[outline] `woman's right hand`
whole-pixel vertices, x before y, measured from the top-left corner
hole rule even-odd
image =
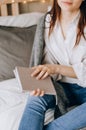
[[[40,65],[33,67],[32,66],[32,70],[34,70],[31,75],[31,76],[36,78],[38,80],[42,80],[46,78],[52,74],[58,73],[56,71],[58,67],[58,65],[56,64],[46,64],[44,65]],[[30,91],[30,95],[37,96],[43,96],[44,95],[44,91],[39,89],[39,88],[35,90],[34,89],[31,93]]]
[[[32,96],[43,96],[44,95],[44,91],[39,89],[38,87],[38,89],[31,91],[30,94]]]

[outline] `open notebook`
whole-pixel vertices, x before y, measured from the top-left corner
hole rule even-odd
[[[52,82],[50,77],[45,78],[47,79],[42,80],[38,80],[34,77],[31,77],[31,74],[33,70],[31,68],[23,67],[16,67],[14,71],[15,76],[18,81],[19,85],[20,85],[22,90],[30,90],[28,91],[36,90],[38,87],[40,90],[44,90],[45,94],[54,94],[55,96],[56,93]]]

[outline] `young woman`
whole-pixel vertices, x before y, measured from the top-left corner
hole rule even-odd
[[[44,119],[46,110],[50,108],[55,107],[56,102],[55,97],[54,95],[48,95],[44,94],[44,91],[38,89],[33,91],[28,101],[23,115],[20,123],[19,130],[77,130],[81,128],[86,126],[86,0],[53,0],[53,6],[50,12],[49,11],[43,19],[42,17],[37,29],[33,47],[31,61],[31,66],[36,66],[34,67],[34,71],[31,76],[36,77],[36,79],[40,80],[45,78],[48,76],[52,76],[54,80],[60,84],[64,89],[69,100],[71,105],[76,104],[78,104],[78,106],[72,110],[61,116],[56,119],[45,126],[44,125]],[[44,27],[45,24],[45,29]]]

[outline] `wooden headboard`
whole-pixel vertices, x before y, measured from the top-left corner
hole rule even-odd
[[[21,13],[20,10],[20,6],[18,6],[22,3],[23,4],[35,3],[37,6],[37,2],[39,2],[46,5],[47,3],[50,4],[52,0],[0,0],[0,16],[4,16],[13,15],[17,15]],[[10,13],[9,14],[9,12],[10,12]]]

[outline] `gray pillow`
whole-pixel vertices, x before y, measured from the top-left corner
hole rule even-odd
[[[33,26],[25,28],[11,27],[0,26],[0,81],[8,79],[15,77],[14,76],[13,69],[14,71],[15,66],[24,66],[28,67],[29,65],[29,61],[32,47],[35,33],[36,27],[36,25]]]

